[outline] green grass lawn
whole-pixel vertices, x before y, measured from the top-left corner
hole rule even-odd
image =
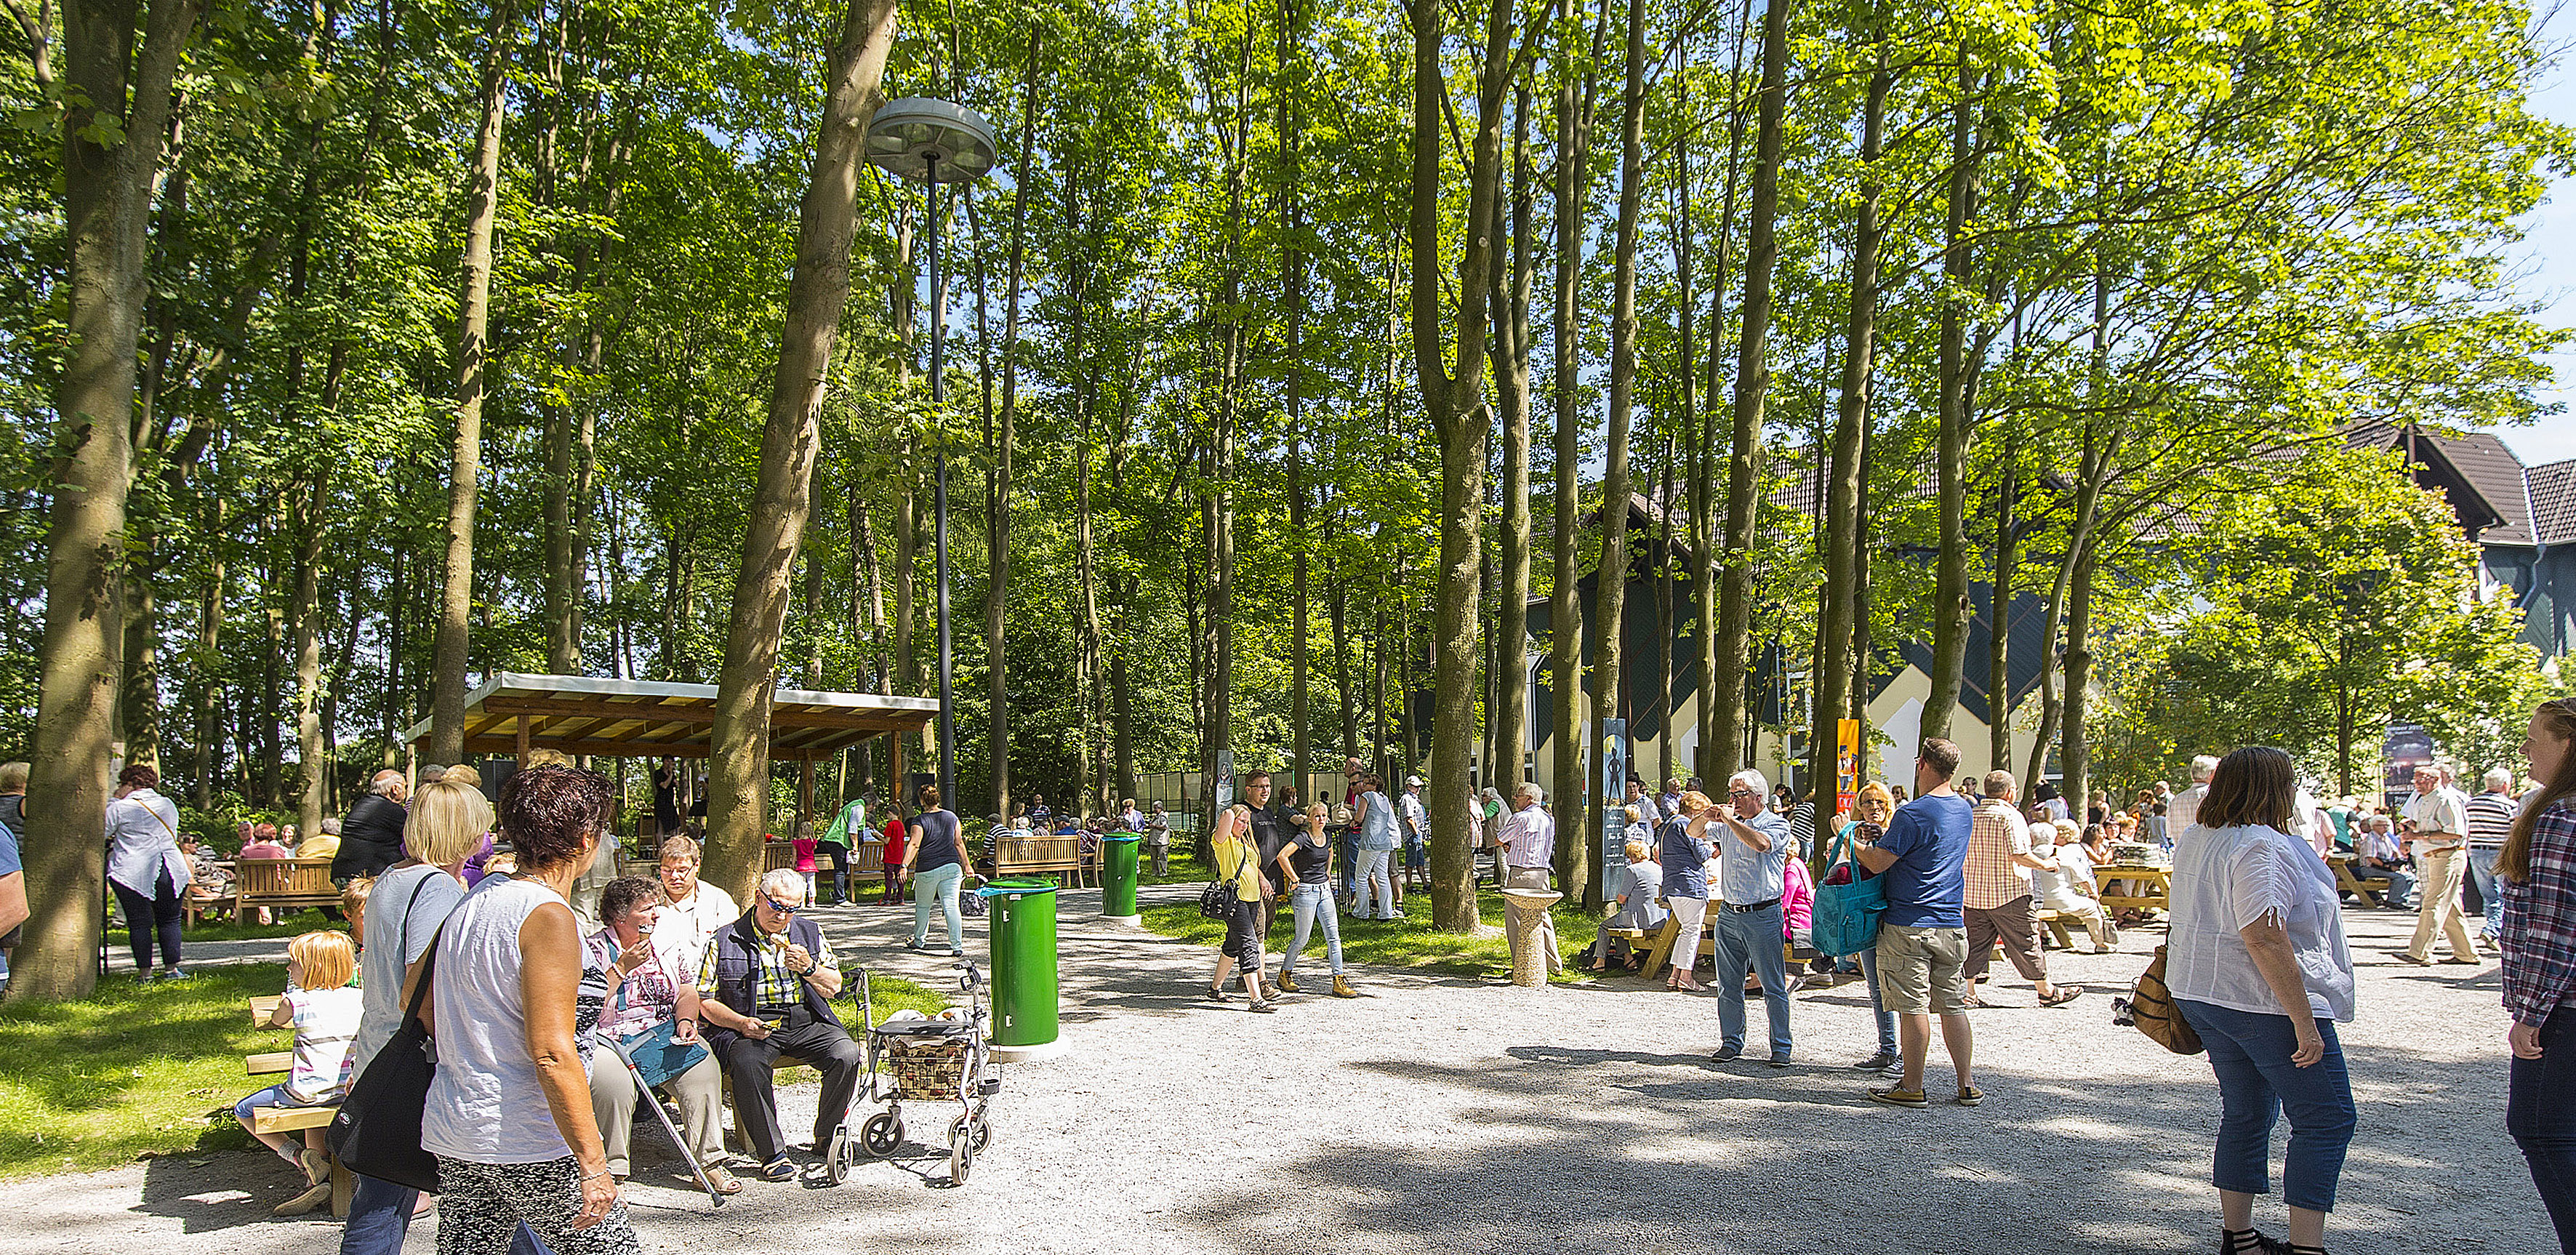
[[[1509,973],[1509,946],[1503,935],[1475,936],[1441,931],[1431,924],[1428,894],[1416,889],[1405,896],[1406,919],[1386,922],[1342,919],[1341,935],[1345,960],[1353,964],[1413,969],[1451,975],[1490,976]],[[1224,925],[1201,916],[1194,901],[1143,907],[1144,926],[1151,931],[1215,949],[1223,940]],[[1566,957],[1565,972],[1555,979],[1562,984],[1592,979],[1579,971],[1572,956],[1588,947],[1602,916],[1560,904],[1553,912],[1560,951]],[[1504,904],[1498,891],[1483,887],[1478,894],[1482,921],[1499,929],[1504,919]],[[1285,946],[1291,917],[1283,903],[1274,943]],[[1309,939],[1308,954],[1320,960],[1321,933]],[[1190,879],[1176,874],[1172,883]]]
[[[0,1179],[109,1168],[141,1157],[249,1149],[254,1142],[229,1115],[233,1103],[279,1078],[253,1078],[244,1073],[244,1055],[289,1049],[291,1032],[251,1028],[246,999],[281,993],[286,982],[282,963],[198,968],[194,981],[141,986],[124,977],[109,980],[89,1000],[61,1003],[14,1002],[0,1006]],[[872,977],[875,1016],[909,1008],[932,1015],[952,1004],[950,993],[899,977]],[[855,981],[842,1003],[846,1018],[856,1024]]]

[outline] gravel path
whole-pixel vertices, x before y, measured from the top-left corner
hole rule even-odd
[[[649,1251],[962,1250],[976,1252],[1423,1252],[1490,1249],[1802,1255],[1807,1252],[2202,1251],[2214,1246],[2214,1200],[2204,1182],[2218,1105],[2209,1069],[2108,1024],[2110,990],[2132,980],[2158,936],[2134,931],[2114,956],[2052,954],[2052,974],[2092,990],[2069,1008],[2042,1010],[2004,965],[1988,993],[2003,1005],[1976,1014],[1983,1107],[1890,1110],[1866,1099],[1867,1077],[1844,1066],[1872,1048],[1864,994],[1852,984],[1799,996],[1796,1068],[1711,1063],[1717,1007],[1632,980],[1530,991],[1468,979],[1355,972],[1367,999],[1292,998],[1274,1017],[1198,1002],[1210,952],[1096,921],[1097,892],[1068,891],[1063,904],[1063,1056],[1006,1068],[995,1142],[966,1189],[946,1189],[946,1154],[916,1144],[836,1189],[755,1182],[721,1211],[678,1185],[658,1132],[639,1131],[630,1202]],[[2554,1243],[2521,1159],[2502,1130],[2504,1067],[2495,969],[2395,965],[2411,916],[2353,908],[2346,915],[2361,967],[2361,1020],[2344,1036],[2363,1113],[2329,1240],[2342,1251],[2545,1253]],[[0,1251],[178,1250],[202,1233],[243,1255],[333,1249],[335,1225],[269,1218],[290,1172],[271,1157],[245,1154],[154,1161],[111,1172],[22,1183]],[[873,906],[819,911],[836,940],[886,971],[943,980],[946,963],[899,949],[910,912]],[[791,1131],[811,1116],[811,1081],[782,1090]],[[917,1109],[913,1137],[936,1137],[944,1119]],[[1195,886],[1147,889],[1147,900],[1181,901]],[[434,1249],[425,1223],[407,1249]],[[2278,1233],[2278,1203],[2257,1213]]]

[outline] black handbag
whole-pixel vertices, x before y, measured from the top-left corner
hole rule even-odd
[[[435,1069],[435,1046],[418,1013],[434,975],[439,940],[435,933],[425,953],[421,976],[395,1036],[375,1055],[344,1097],[328,1129],[327,1140],[333,1155],[353,1172],[427,1193],[438,1192],[437,1159],[421,1146],[423,1113]]]
[[[1214,879],[1204,887],[1199,902],[1199,912],[1205,918],[1217,921],[1230,921],[1241,899],[1234,882],[1242,870],[1242,865],[1239,861],[1234,876]]]

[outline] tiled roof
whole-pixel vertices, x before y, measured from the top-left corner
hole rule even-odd
[[[2477,539],[2487,545],[2534,545],[2533,515],[2526,491],[2524,466],[2496,435],[2481,433],[2447,436],[2425,433],[2440,443],[2453,464],[2503,517],[2504,522],[2481,533]]]
[[[2528,501],[2534,537],[2538,543],[2552,545],[2576,543],[2576,458],[2530,468],[2527,472]]]

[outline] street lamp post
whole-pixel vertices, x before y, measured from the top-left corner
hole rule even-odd
[[[994,131],[988,121],[971,108],[932,98],[909,97],[888,102],[876,111],[865,142],[869,161],[898,178],[919,179],[926,184],[930,291],[934,317],[930,370],[933,411],[944,411],[945,308],[941,295],[941,229],[939,185],[970,182],[985,175],[998,160]],[[954,727],[952,690],[953,666],[947,538],[947,463],[943,440],[935,460],[935,562],[937,585],[939,723],[938,783],[943,806],[956,807],[953,771]]]

